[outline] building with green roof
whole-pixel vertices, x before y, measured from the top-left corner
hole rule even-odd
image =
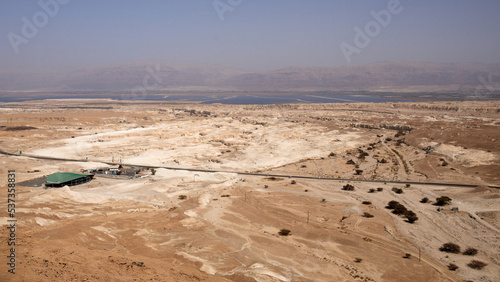
[[[48,176],[47,175],[45,186],[48,187],[55,187],[72,186],[82,184],[90,181],[93,179],[94,175],[90,174],[82,174],[62,172],[63,173],[55,173]]]

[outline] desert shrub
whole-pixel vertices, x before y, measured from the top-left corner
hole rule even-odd
[[[396,193],[399,194],[403,193],[403,190],[401,188],[393,187],[391,190]]]
[[[268,185],[264,185],[264,187],[266,190],[269,186]]]
[[[151,174],[154,176],[156,174],[156,170],[155,169],[151,169]]]
[[[363,170],[357,169],[355,171],[355,175],[361,175],[363,172]]]
[[[418,217],[417,216],[413,211],[409,210],[404,213],[406,214],[404,214],[408,221],[408,222],[413,223],[417,220],[418,220]]]
[[[389,202],[388,203],[387,208],[390,209],[394,209],[398,204],[399,206],[399,202],[393,200]]]
[[[381,162],[379,163],[385,163],[383,164],[387,163],[387,160],[383,159],[379,161]]]
[[[363,217],[370,218],[375,217],[373,215],[367,212],[364,212],[363,215]]]
[[[363,201],[362,204],[366,205],[370,205],[373,204],[369,201]]]
[[[350,184],[347,184],[343,186],[342,190],[349,191],[354,191],[354,186]]]
[[[179,195],[178,198],[179,200],[183,200],[187,199],[187,196],[185,195]]]
[[[372,193],[376,192],[376,190],[372,188],[373,189],[369,189],[368,193]]]
[[[438,249],[443,252],[454,253],[460,253],[460,246],[456,244],[449,242],[444,244]]]
[[[394,208],[393,213],[397,215],[403,215],[407,212],[407,208],[403,205],[401,204],[399,204]]]
[[[301,165],[301,168],[306,168],[308,166],[306,165]]]
[[[230,197],[230,195],[226,194],[225,195],[221,195],[221,197]]]
[[[377,188],[376,190],[379,192],[383,191],[383,188]]]
[[[425,198],[422,198],[420,202],[422,203],[426,203],[430,201],[429,200],[427,197],[423,197]]]
[[[472,260],[469,264],[466,265],[470,267],[470,268],[477,269],[479,270],[486,266],[487,264],[481,261],[476,260]]]
[[[361,149],[358,149],[359,154],[358,158],[363,159],[365,159],[366,156],[369,156],[369,154]]]
[[[287,229],[282,229],[277,233],[282,236],[286,236],[290,235],[290,233],[291,231]]]
[[[351,159],[347,161],[346,164],[351,165],[355,165],[355,162]]]
[[[293,180],[292,179],[291,184],[296,184],[296,182],[297,181]]]
[[[451,263],[447,266],[449,270],[454,271],[459,268],[458,266],[452,263]]]
[[[477,254],[478,252],[478,250],[474,248],[470,248],[470,247],[468,248],[461,254],[466,255],[473,256]]]
[[[331,152],[329,155],[329,157],[335,157],[335,153]]]
[[[408,188],[412,185],[410,184],[407,184],[405,185],[407,189]]]
[[[446,196],[444,196],[436,198],[436,202],[435,205],[440,206],[444,206],[450,204],[450,203],[452,200],[452,199]]]
[[[407,253],[406,252],[405,256],[402,257],[408,259],[411,258],[411,254]]]
[[[275,181],[283,180],[283,178],[281,178],[272,176],[270,177],[265,178],[268,180]]]
[[[363,262],[362,261],[362,259],[360,258],[355,258],[354,262],[355,261],[357,263]]]

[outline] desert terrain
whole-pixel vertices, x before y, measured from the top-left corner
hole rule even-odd
[[[0,154],[1,208],[0,281],[399,281],[498,281],[500,271],[500,101],[435,102],[250,105],[233,105],[73,99],[0,104],[0,150],[11,155]],[[85,169],[120,166],[141,169],[138,177],[96,175],[91,182],[76,186],[46,189],[22,183],[58,172],[80,172]],[[16,170],[16,274],[8,273],[8,231],[7,197],[8,170]],[[397,201],[416,214],[419,219],[412,222],[386,208],[389,201]],[[479,251],[474,256],[439,251],[442,245],[449,242]],[[442,207],[436,205],[436,199],[443,196],[451,198],[451,203]],[[481,270],[468,267],[472,259],[487,263]],[[450,264],[459,267],[450,271]]]

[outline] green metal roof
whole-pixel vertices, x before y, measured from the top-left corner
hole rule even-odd
[[[73,180],[88,176],[89,176],[89,174],[85,174],[69,173],[64,172],[62,173],[55,173],[48,176],[47,175],[46,182],[49,183],[62,183],[69,182]]]

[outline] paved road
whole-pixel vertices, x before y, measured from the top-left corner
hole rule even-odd
[[[185,168],[161,166],[149,166],[132,164],[122,163],[123,166],[128,166],[144,168],[162,168],[172,170],[181,170],[197,172],[218,173],[232,173],[240,175],[271,177],[273,177],[303,179],[310,179],[328,181],[350,181],[361,182],[382,183],[405,184],[423,185],[442,186],[464,187],[471,188],[476,187],[480,185],[468,184],[448,183],[426,182],[402,181],[365,180],[357,179],[331,178],[324,178],[307,176],[272,174],[267,174],[247,172],[202,169],[196,168]],[[47,160],[60,161],[83,162],[88,162],[85,160],[75,159],[59,158],[29,155],[23,154],[22,156],[24,157]],[[0,150],[0,154],[12,156],[19,156],[19,154],[10,153]],[[116,163],[97,161],[112,166],[117,166],[121,163]],[[493,188],[500,189],[500,186],[487,186]]]

